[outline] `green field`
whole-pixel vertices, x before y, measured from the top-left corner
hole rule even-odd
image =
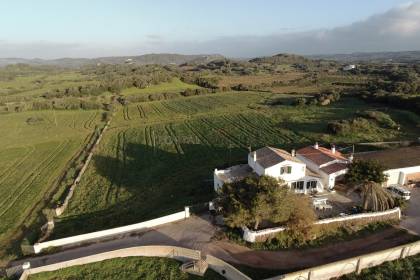
[[[4,250],[13,238],[18,238],[21,232],[30,227],[37,218],[37,213],[44,207],[48,200],[44,202],[53,191],[52,187],[64,170],[69,161],[84,145],[100,120],[100,112],[94,111],[34,111],[28,112],[0,115],[0,126],[3,132],[0,142],[0,240],[1,254],[5,254]]]
[[[140,279],[145,280],[197,280],[201,279],[206,280],[219,280],[226,279],[213,271],[208,269],[203,277],[193,275],[185,273],[180,270],[180,262],[172,259],[148,257],[130,257],[126,258],[120,258],[84,265],[71,267],[52,272],[46,272],[29,276],[29,280],[53,280],[57,279],[64,280],[74,280],[78,279],[89,280],[123,279],[128,280]]]
[[[93,162],[76,190],[68,209],[57,223],[55,232],[51,238],[55,238],[137,222],[182,210],[184,206],[208,201],[214,194],[212,187],[212,173],[214,169],[245,161],[249,145],[254,148],[266,145],[271,145],[287,149],[297,148],[320,140],[351,143],[359,141],[411,138],[410,130],[406,133],[374,126],[372,131],[360,131],[349,138],[328,134],[326,127],[328,121],[351,118],[356,114],[354,106],[361,110],[374,108],[356,99],[344,99],[328,107],[310,106],[302,108],[288,105],[270,106],[262,105],[267,98],[272,98],[271,94],[250,92],[231,92],[153,102],[146,102],[121,106],[102,142]],[[410,122],[404,121],[402,127],[411,127]],[[281,95],[286,101],[289,96]]]
[[[141,89],[142,88],[137,88],[133,87],[125,89],[122,91],[122,95],[143,95],[147,94],[168,93],[178,93],[186,89],[192,89],[201,88],[198,86],[194,85],[185,83],[176,78],[174,78],[171,82],[167,82]]]

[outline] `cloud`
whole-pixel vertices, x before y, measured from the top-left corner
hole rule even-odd
[[[394,8],[384,13],[372,16],[364,20],[345,26],[322,30],[314,30],[299,32],[292,29],[286,32],[283,28],[279,27],[278,34],[262,36],[241,36],[221,37],[205,41],[187,40],[183,41],[172,41],[166,40],[157,34],[149,34],[142,40],[132,43],[109,44],[67,43],[56,43],[43,41],[28,43],[15,43],[0,41],[0,56],[5,57],[41,57],[45,58],[64,57],[92,57],[118,55],[134,55],[155,52],[172,52],[189,54],[194,53],[218,53],[233,57],[250,57],[273,54],[283,52],[306,54],[365,52],[414,50],[420,50],[420,2],[415,2]]]

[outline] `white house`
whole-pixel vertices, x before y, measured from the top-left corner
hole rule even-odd
[[[349,71],[355,69],[356,69],[356,65],[352,64],[348,64],[350,65],[346,65],[343,67],[343,71]]]
[[[296,157],[295,152],[289,153],[283,150],[271,147],[264,147],[248,154],[248,164],[239,165],[231,167],[225,170],[214,170],[214,187],[216,191],[225,183],[244,178],[247,176],[260,176],[265,175],[273,177],[277,179],[282,180],[286,183],[298,193],[322,192],[324,190],[324,186],[320,176],[307,167],[306,164]]]
[[[420,146],[413,146],[411,147],[405,147],[401,148],[377,151],[358,153],[354,155],[354,160],[373,160],[377,161],[386,167],[386,171],[384,173],[388,175],[388,180],[384,184],[385,188],[391,185],[405,185],[411,182],[420,182]]]
[[[321,176],[323,185],[329,189],[333,189],[337,180],[341,179],[348,170],[348,164],[351,162],[346,158],[338,151],[333,144],[330,149],[320,147],[317,142],[314,146],[310,146],[297,150],[296,156],[310,168],[314,171]]]

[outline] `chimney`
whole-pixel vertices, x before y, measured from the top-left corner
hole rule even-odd
[[[293,157],[297,156],[296,155],[295,149],[292,149],[291,152],[291,156]]]
[[[332,145],[331,146],[331,151],[334,155],[336,151],[336,148],[334,144]]]
[[[253,159],[255,163],[257,159],[257,155],[255,150],[253,153]]]
[[[318,142],[315,142],[314,148],[316,149],[320,149],[319,148]]]

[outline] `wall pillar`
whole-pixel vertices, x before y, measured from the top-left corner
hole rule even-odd
[[[185,213],[185,218],[189,218],[190,216],[190,210],[189,206],[185,206],[185,211],[184,209]]]

